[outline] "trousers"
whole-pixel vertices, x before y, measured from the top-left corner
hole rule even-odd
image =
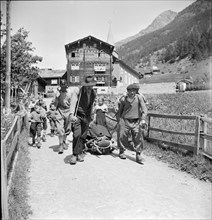
[[[77,116],[78,118],[78,120],[72,125],[73,139],[73,155],[78,155],[82,154],[85,147],[85,143],[89,127],[89,123],[86,117],[81,117]]]
[[[119,122],[119,126],[118,130],[117,139],[118,148],[120,149],[120,153],[123,153],[129,145],[129,141],[128,140],[130,134],[132,136],[132,140],[134,144],[133,147],[135,152],[140,154],[143,150],[144,143],[143,138],[143,132],[142,132],[139,119],[129,119],[131,120],[121,118]]]

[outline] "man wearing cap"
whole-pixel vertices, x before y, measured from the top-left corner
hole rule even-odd
[[[119,125],[118,134],[118,139],[119,157],[122,159],[126,159],[125,151],[126,149],[126,145],[129,144],[128,141],[129,134],[131,133],[133,142],[134,142],[134,149],[136,152],[136,162],[141,163],[142,165],[143,161],[141,155],[141,153],[143,149],[143,137],[142,128],[146,124],[145,120],[147,113],[147,109],[142,95],[138,93],[139,88],[139,84],[130,84],[127,88],[127,94],[126,96],[122,96],[119,100],[117,116],[118,121]]]
[[[84,161],[83,155],[83,151],[85,147],[85,142],[87,135],[88,130],[90,121],[92,120],[91,117],[93,104],[96,96],[96,94],[93,88],[96,84],[96,81],[95,81],[93,76],[87,76],[82,84],[81,88],[77,87],[73,92],[72,101],[70,110],[71,114],[71,119],[73,123],[72,127],[73,135],[73,146],[72,155],[70,160],[70,164],[74,165],[77,161],[82,162]]]

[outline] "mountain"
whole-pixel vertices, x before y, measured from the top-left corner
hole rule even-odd
[[[163,27],[159,29],[141,36],[126,43],[117,48],[117,52],[119,53],[119,57],[130,66],[133,68],[142,67],[158,63],[159,62],[175,62],[175,60],[183,59],[186,57],[197,60],[199,59],[206,58],[211,55],[211,50],[212,44],[211,40],[212,36],[211,15],[212,3],[211,1],[202,0],[198,0],[177,14],[175,18],[169,23]]]
[[[139,37],[154,31],[159,29],[163,27],[169,23],[176,17],[177,14],[178,13],[170,10],[167,10],[159,15],[159,16],[155,18],[151,24],[146,28],[135,35],[127,38],[118,42],[115,43],[116,48],[120,47],[122,45]]]

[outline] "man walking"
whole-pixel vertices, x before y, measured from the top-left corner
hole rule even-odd
[[[70,108],[72,104],[72,92],[73,88],[69,87],[68,89],[68,85],[66,81],[64,80],[63,80],[60,85],[60,90],[59,90],[56,92],[55,97],[52,102],[55,106],[57,111],[56,110],[54,121],[55,119],[56,128],[58,136],[59,142],[59,149],[58,153],[61,154],[63,153],[63,150],[67,150],[68,148],[68,144],[66,143],[67,135],[69,135],[71,131],[71,122],[70,118],[71,114]]]
[[[80,88],[75,88],[74,92],[73,93],[71,107],[71,111],[69,112],[75,112],[75,114],[71,114],[71,120],[73,124],[72,126],[73,136],[73,146],[72,155],[69,163],[73,165],[77,163],[77,161],[82,162],[84,161],[82,154],[85,147],[85,142],[87,135],[88,130],[90,121],[91,121],[91,117],[93,104],[96,96],[93,86],[96,85],[96,82],[92,76],[87,76],[84,83],[82,83],[82,87]]]
[[[132,140],[134,144],[134,149],[136,153],[136,162],[141,163],[143,163],[141,155],[141,153],[143,149],[143,136],[142,127],[146,124],[145,120],[147,113],[147,109],[144,101],[143,96],[138,93],[139,87],[139,85],[134,83],[135,84],[130,84],[127,88],[127,94],[126,96],[122,96],[119,101],[119,105],[117,115],[119,125],[118,134],[118,147],[120,151],[118,156],[122,159],[126,159],[125,151],[126,149],[126,145],[128,145],[128,139],[130,132],[132,136]]]

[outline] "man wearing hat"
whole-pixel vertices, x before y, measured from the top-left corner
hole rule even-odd
[[[85,78],[85,82],[82,83],[82,87],[81,88],[77,87],[73,92],[72,97],[72,101],[70,110],[71,114],[71,118],[73,125],[72,124],[73,138],[73,146],[72,155],[70,160],[70,164],[76,164],[77,161],[81,162],[85,161],[82,155],[85,147],[85,142],[87,135],[88,130],[91,119],[92,109],[96,94],[93,88],[96,84],[96,81],[95,81],[93,76],[88,76],[86,77]]]
[[[128,139],[130,133],[132,135],[132,139],[134,143],[134,149],[136,152],[136,162],[141,163],[142,165],[143,161],[141,155],[141,153],[143,149],[143,138],[142,127],[146,124],[145,120],[147,113],[147,109],[142,95],[138,93],[139,88],[139,84],[133,83],[135,84],[130,84],[127,88],[127,94],[126,96],[122,96],[119,100],[117,116],[119,125],[117,142],[118,140],[119,156],[122,159],[126,159],[125,151],[126,149],[126,145],[128,145]]]
[[[55,116],[54,120],[56,125],[56,128],[59,140],[59,149],[58,153],[61,154],[63,153],[63,150],[67,150],[68,148],[68,144],[66,143],[67,135],[69,135],[71,131],[70,109],[70,107],[72,104],[72,92],[73,88],[69,87],[68,89],[68,85],[66,81],[67,80],[62,80],[60,84],[60,89],[56,91],[55,97],[54,98],[52,102],[52,104],[54,104],[56,108]]]

